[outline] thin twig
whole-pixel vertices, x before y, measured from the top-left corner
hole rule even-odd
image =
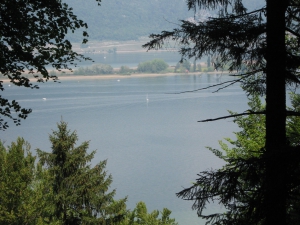
[[[211,19],[221,20],[228,19],[235,19],[246,16],[256,13],[266,10],[266,7],[263,7],[257,10],[252,11],[247,13],[241,14],[234,16],[230,15],[232,16],[218,18],[212,17],[208,17]]]
[[[215,93],[221,90],[234,84],[235,83],[236,83],[243,79],[243,78],[240,79],[231,81],[233,82],[229,84],[219,88],[215,91],[211,92],[214,93]]]
[[[179,24],[177,24],[168,20],[163,16],[163,19],[167,22],[171,24],[173,24],[179,26],[181,25]]]
[[[226,116],[216,118],[203,120],[199,121],[196,122],[206,122],[219,120],[224,119],[236,117],[241,116],[259,114],[266,114],[266,112],[264,111],[259,112],[255,112],[250,110],[247,110],[248,112],[237,114]]]
[[[252,75],[257,72],[259,72],[262,70],[258,70],[247,73],[241,74],[238,76],[242,76],[241,78],[224,82],[217,84],[209,86],[202,88],[189,91],[186,91],[174,93],[165,93],[168,94],[179,94],[195,92],[207,89],[214,87],[220,86],[226,84],[228,84],[225,86],[220,88],[215,91],[211,92],[213,93],[218,92],[218,91],[223,89],[238,82],[239,82],[244,79]],[[236,76],[234,75],[229,75],[232,76]]]
[[[266,114],[266,111],[255,112],[250,110],[247,110],[247,112],[238,114],[232,114],[234,115],[225,116],[211,119],[201,120],[196,122],[206,122],[215,121],[223,119],[232,118],[240,116],[251,115],[255,115]],[[286,111],[286,116],[300,116],[300,112],[290,111]]]
[[[252,75],[256,74],[255,73],[261,72],[264,70],[262,69],[258,69],[250,72],[239,74],[234,73],[236,74],[229,74],[228,76],[236,77],[240,76],[244,77],[247,76],[245,77]]]
[[[231,83],[235,82],[235,81],[236,80],[230,80],[232,81],[228,81],[213,85],[205,87],[206,88],[202,88],[189,91],[185,91],[176,93],[165,93],[168,94],[181,94],[185,93],[196,92],[202,90],[208,89],[213,87],[220,86],[227,83]],[[243,78],[239,79],[236,81],[236,82],[237,82]]]

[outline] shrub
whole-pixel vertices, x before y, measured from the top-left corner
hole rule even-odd
[[[205,69],[204,68],[203,72],[214,72],[214,68],[213,67],[209,67]]]
[[[199,64],[201,63],[197,64],[197,70],[201,72],[202,70],[201,64]]]
[[[151,61],[142,62],[144,63],[139,63],[138,66],[137,71],[142,72],[148,72],[153,73],[160,72],[168,68],[168,64],[164,61],[161,59],[155,59]]]
[[[185,60],[182,61],[184,62],[178,62],[175,67],[175,72],[186,72],[186,70],[190,71],[191,67],[191,63],[189,61]]]
[[[127,66],[121,66],[119,72],[121,74],[129,74],[133,71]]]
[[[84,67],[86,68],[81,67],[74,71],[73,75],[89,75],[106,74],[111,74],[113,73],[113,69],[111,65],[105,64],[96,64],[91,67]]]

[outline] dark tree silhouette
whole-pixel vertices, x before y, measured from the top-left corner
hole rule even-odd
[[[201,194],[209,193],[213,190],[218,193],[222,203],[227,204],[235,200],[243,202],[244,207],[237,206],[237,210],[242,210],[247,217],[231,218],[234,214],[227,214],[227,219],[212,215],[216,224],[254,224],[261,223],[270,225],[279,224],[287,224],[287,217],[290,188],[297,182],[289,178],[296,176],[295,170],[290,169],[298,165],[299,158],[293,149],[288,146],[286,135],[286,85],[299,85],[299,54],[300,32],[299,28],[300,14],[300,1],[296,0],[285,1],[281,0],[267,0],[265,6],[256,10],[248,12],[244,5],[242,0],[187,0],[188,7],[196,12],[198,9],[217,10],[218,13],[204,20],[182,21],[179,27],[170,32],[165,30],[160,34],[151,34],[152,41],[143,46],[149,49],[161,48],[164,43],[170,39],[174,40],[181,44],[180,52],[183,58],[188,57],[200,58],[204,55],[218,54],[218,64],[213,65],[217,68],[221,68],[228,64],[233,76],[240,76],[228,83],[222,83],[220,89],[239,81],[248,94],[258,93],[266,96],[266,146],[260,159],[237,159],[233,164],[237,166],[221,172],[208,172],[198,180],[197,185],[178,194],[198,202],[195,207],[201,212],[206,202]],[[254,197],[247,198],[247,190],[258,194]],[[241,73],[246,67],[246,72]]]
[[[9,79],[12,84],[29,88],[38,88],[38,85],[33,85],[29,79],[23,75],[26,73],[33,74],[39,83],[52,79],[56,81],[58,77],[49,75],[46,66],[51,66],[57,70],[64,69],[70,69],[70,64],[77,60],[86,60],[87,58],[73,51],[71,43],[65,39],[67,32],[73,32],[77,29],[82,28],[87,28],[87,24],[77,18],[73,13],[71,8],[60,0],[4,0],[0,2],[0,73],[2,79]],[[16,125],[19,125],[21,119],[25,119],[32,110],[23,108],[15,101],[10,101],[6,98],[0,95],[0,130],[6,129],[8,125],[3,116],[12,119]],[[86,31],[83,31],[83,43],[86,43],[88,35]],[[0,81],[0,90],[5,91],[3,81]],[[99,4],[102,0],[96,0]],[[13,115],[15,111],[17,116]]]

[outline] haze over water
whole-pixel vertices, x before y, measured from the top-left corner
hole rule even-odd
[[[128,208],[133,209],[138,201],[145,201],[149,212],[155,209],[162,210],[164,206],[172,211],[171,217],[181,224],[205,224],[196,217],[196,212],[191,210],[192,202],[187,202],[177,198],[174,194],[191,185],[197,177],[197,173],[210,168],[218,168],[224,163],[211,153],[205,146],[218,147],[218,141],[225,137],[234,137],[232,132],[238,130],[231,119],[207,123],[197,123],[198,120],[228,115],[227,110],[242,112],[248,109],[246,96],[238,85],[234,85],[216,93],[212,93],[216,88],[189,93],[175,94],[180,92],[198,89],[231,79],[227,76],[205,75],[185,75],[120,79],[64,81],[57,83],[50,82],[42,85],[38,91],[11,86],[6,88],[4,97],[17,100],[22,106],[33,109],[33,113],[18,127],[11,124],[9,129],[1,133],[1,138],[8,144],[19,136],[23,137],[32,145],[32,151],[37,148],[48,151],[52,150],[47,135],[56,129],[56,123],[62,119],[68,123],[71,130],[77,130],[79,138],[78,144],[86,140],[90,140],[90,150],[98,150],[92,163],[95,164],[101,160],[108,159],[106,170],[113,175],[112,187],[117,189],[117,198],[128,196]],[[219,209],[219,205],[213,205],[209,210]]]

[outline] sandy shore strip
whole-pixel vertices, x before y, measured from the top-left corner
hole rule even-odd
[[[217,74],[228,74],[228,72],[190,72],[185,74],[183,73],[147,73],[139,74],[123,75],[119,74],[105,75],[58,75],[58,80],[62,81],[65,80],[81,80],[110,79],[114,79],[118,80],[123,79],[134,78],[151,77],[155,77],[174,76],[197,75],[210,74],[212,75]],[[6,78],[2,79],[0,77],[0,80],[4,82],[5,83],[10,82],[10,80]],[[37,80],[35,78],[30,78],[31,81],[34,82]]]
[[[155,77],[172,76],[185,75],[189,75],[193,74],[197,75],[204,74],[200,72],[196,73],[183,74],[177,73],[167,73],[161,74],[157,73],[141,74],[122,75],[118,74],[108,75],[78,75],[62,76],[58,76],[59,80],[82,80],[101,79],[123,79],[134,78],[151,77]]]
[[[139,74],[123,75],[118,74],[106,75],[72,75],[68,76],[64,75],[58,76],[58,79],[61,80],[83,80],[102,79],[118,79],[116,80],[132,78],[153,77],[157,77],[172,76],[176,76],[195,75],[199,75],[208,74],[212,75],[217,74],[228,74],[228,72],[190,72],[185,74],[183,73],[147,73]]]

